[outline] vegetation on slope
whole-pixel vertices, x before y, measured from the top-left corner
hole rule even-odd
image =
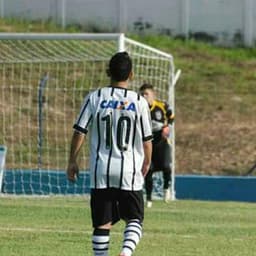
[[[132,38],[167,52],[173,54],[176,67],[182,69],[182,75],[176,87],[176,140],[177,172],[181,173],[233,174],[243,174],[256,162],[256,146],[255,142],[256,132],[256,85],[256,49],[232,48],[222,48],[191,40],[185,41],[177,40],[164,36],[139,36],[131,35]],[[0,20],[0,31],[5,32],[85,32],[83,27],[71,26],[65,30],[50,22],[31,22],[10,20]]]

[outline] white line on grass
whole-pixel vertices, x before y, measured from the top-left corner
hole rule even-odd
[[[91,235],[92,233],[92,231],[86,230],[69,230],[44,228],[40,228],[22,227],[0,227],[0,231],[13,232],[21,232],[40,233],[61,233],[66,234],[64,233],[77,234],[82,234]],[[167,234],[170,236],[177,236],[181,237],[185,239],[192,239],[196,238],[196,236],[186,235],[182,235],[171,233]],[[147,232],[144,232],[143,235],[146,236],[150,236],[154,237],[156,234],[161,235],[161,234],[166,236],[167,235],[166,233],[156,232],[155,231],[151,233]],[[120,235],[124,234],[122,232],[112,231],[111,230],[111,234],[116,235]]]
[[[0,227],[1,232],[2,231],[6,231],[23,232],[40,233],[72,233],[83,234],[87,234],[92,233],[88,231],[78,230],[67,230],[57,229],[39,228],[21,227]]]

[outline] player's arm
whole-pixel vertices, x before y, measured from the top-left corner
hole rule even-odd
[[[162,137],[167,140],[170,135],[170,125],[173,123],[174,119],[174,115],[172,110],[168,104],[166,103],[165,102],[166,118],[166,123],[162,128]]]
[[[152,143],[150,139],[149,141],[147,141],[143,142],[144,156],[144,160],[142,168],[142,172],[144,177],[145,177],[150,167],[151,162],[152,148]]]
[[[79,173],[79,168],[77,162],[77,157],[79,153],[81,147],[83,143],[85,138],[85,134],[81,133],[77,131],[74,131],[72,138],[71,143],[70,155],[67,169],[67,173],[68,179],[72,182],[74,182]]]
[[[90,125],[91,115],[92,112],[90,106],[90,94],[88,94],[85,98],[83,106],[81,108],[80,113],[73,127],[74,128],[74,132],[72,137],[71,144],[70,155],[67,170],[67,175],[69,180],[73,182],[75,181],[79,173],[79,170],[77,162],[77,157],[79,153],[81,147],[84,141],[86,135],[88,131],[88,126]]]
[[[166,116],[168,124],[172,124],[174,120],[174,114],[172,110],[168,104],[166,103],[165,102]]]

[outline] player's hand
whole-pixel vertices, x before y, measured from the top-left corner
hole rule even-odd
[[[162,129],[162,136],[164,139],[168,139],[168,138],[170,135],[170,130],[169,126],[164,126]]]
[[[79,168],[77,163],[75,162],[69,162],[67,170],[67,176],[69,181],[74,182],[75,182],[78,177],[79,173]]]

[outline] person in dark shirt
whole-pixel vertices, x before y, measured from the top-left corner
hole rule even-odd
[[[171,175],[171,144],[169,140],[170,136],[170,128],[169,126],[173,123],[174,117],[172,110],[167,103],[156,99],[156,92],[151,84],[143,84],[140,88],[140,92],[148,102],[151,114],[152,123],[153,141],[152,143],[153,147],[151,165],[150,169],[145,179],[145,184],[147,204],[148,208],[152,207],[152,201],[153,179],[153,173],[159,171],[163,171],[163,178],[164,182],[163,186],[164,192],[164,201],[166,202],[170,201],[171,195],[170,189]]]

